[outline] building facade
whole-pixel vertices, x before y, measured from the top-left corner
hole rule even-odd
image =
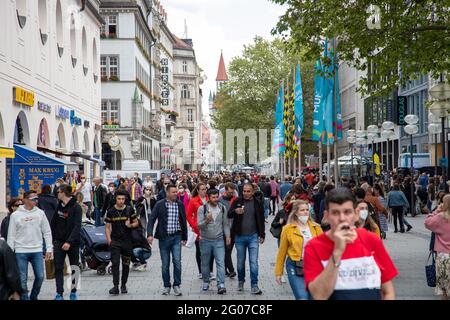
[[[56,1],[38,0],[34,1],[18,0],[1,1],[0,9],[0,53],[0,146],[10,148],[19,145],[45,153],[50,157],[57,157],[63,161],[72,162],[76,169],[84,173],[90,178],[100,173],[100,160],[101,146],[100,142],[101,126],[100,108],[101,96],[100,71],[100,27],[102,20],[99,14],[100,0],[78,0]],[[4,157],[0,159],[0,210],[4,209],[7,191],[7,179],[14,179]],[[12,148],[8,154],[0,152],[0,157],[4,156],[13,157]]]
[[[201,143],[202,97],[202,93],[201,86],[204,81],[202,71],[197,62],[192,40],[190,39],[180,39],[175,36],[176,41],[173,48],[174,58],[174,85],[175,89],[174,93],[175,107],[178,117],[174,134],[174,150],[177,155],[177,168],[187,170],[200,170],[202,166]]]
[[[148,1],[118,1],[110,0],[101,2],[100,12],[105,21],[101,31],[101,51],[100,64],[102,87],[102,123],[103,127],[102,142],[102,153],[108,169],[121,170],[123,162],[129,160],[141,160],[148,161],[149,169],[160,169],[160,147],[161,137],[159,107],[155,102],[159,97],[159,92],[155,91],[154,86],[156,82],[153,70],[155,63],[152,54],[157,39],[151,30],[152,3]],[[109,143],[114,136],[114,148]]]

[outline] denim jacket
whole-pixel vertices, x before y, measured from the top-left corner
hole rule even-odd
[[[394,190],[396,191],[390,191],[388,194],[388,207],[390,208],[394,207],[401,206],[409,208],[409,203],[405,196],[403,192]]]

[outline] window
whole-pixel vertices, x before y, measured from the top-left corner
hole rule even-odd
[[[70,24],[70,38],[71,48],[72,66],[75,68],[77,61],[77,49],[76,36],[76,32],[75,19],[74,14],[71,15]]]
[[[188,69],[187,62],[185,59],[182,63],[183,73],[187,73]]]
[[[119,80],[118,75],[119,77],[119,57],[117,56],[101,56],[100,59],[100,71],[103,81],[107,80],[109,76],[110,80],[117,81]]]
[[[46,5],[47,0],[39,0],[38,4],[38,8],[39,28],[42,45],[43,44],[44,46],[47,41],[48,37],[47,30],[47,3]]]
[[[60,0],[57,0],[56,9],[56,30],[57,42],[57,46],[59,57],[62,57],[64,49],[63,46],[64,39],[63,38],[63,29],[62,16],[62,12]]]
[[[108,32],[111,36],[111,34],[116,34],[117,28],[117,16],[115,15],[110,15],[108,18]]]
[[[108,120],[108,102],[106,101],[102,101],[101,106],[101,117],[102,123],[106,123]]]
[[[102,77],[107,77],[107,58],[108,57],[102,56],[100,60],[100,72]]]
[[[190,92],[189,88],[187,84],[183,84],[185,85],[182,85],[182,89],[181,96],[182,99],[190,99]]]
[[[119,124],[119,109],[119,100],[102,100],[101,111],[102,123],[105,124],[111,123],[114,124]]]
[[[193,109],[189,109],[187,110],[188,112],[188,122],[193,122]]]
[[[26,0],[16,0],[16,13],[18,21],[20,27],[23,28],[25,27],[26,21],[27,9]]]
[[[189,142],[190,150],[192,151],[194,148],[194,132],[191,131],[189,135]]]
[[[110,57],[109,62],[109,72],[111,77],[119,75],[118,74],[118,57]]]

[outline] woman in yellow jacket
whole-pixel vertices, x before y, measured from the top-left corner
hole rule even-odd
[[[306,244],[312,239],[323,233],[321,227],[310,219],[309,204],[301,200],[294,200],[292,210],[288,219],[288,224],[283,228],[280,239],[280,243],[276,263],[275,274],[277,283],[281,285],[281,279],[283,272],[283,266],[286,259],[286,268],[288,279],[290,285],[296,300],[309,300],[309,294],[305,287],[303,275],[303,254]]]

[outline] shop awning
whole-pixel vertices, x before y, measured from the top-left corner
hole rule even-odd
[[[58,155],[70,157],[75,157],[82,158],[89,161],[97,163],[102,167],[106,166],[105,162],[99,159],[95,158],[90,155],[84,154],[80,152],[74,152],[70,153],[52,150],[45,147],[39,146],[38,145],[38,150],[39,150],[51,153]],[[74,170],[70,170],[68,171],[72,171]]]

